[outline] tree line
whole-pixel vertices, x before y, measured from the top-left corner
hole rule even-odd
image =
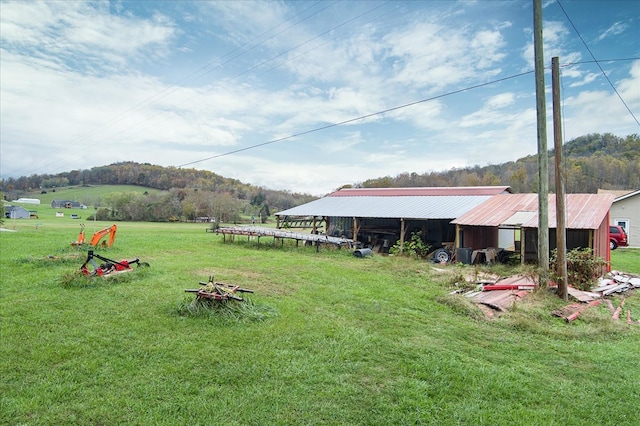
[[[606,189],[635,190],[640,188],[640,138],[636,133],[623,138],[607,133],[605,134],[591,134],[579,137],[568,142],[563,146],[565,188],[567,193],[597,193],[598,189]],[[500,185],[510,186],[514,193],[536,193],[538,189],[538,155],[531,155],[512,162],[495,165],[456,168],[443,172],[415,173],[403,173],[394,177],[388,176],[364,181],[353,186],[367,188],[400,187],[422,187]],[[549,187],[551,192],[555,192],[555,152],[551,149],[548,153],[549,159]]]

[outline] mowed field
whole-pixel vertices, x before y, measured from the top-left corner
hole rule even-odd
[[[119,223],[115,245],[95,252],[115,260],[138,258],[151,266],[109,278],[84,279],[77,271],[87,257],[87,248],[71,246],[84,222],[88,236],[112,223],[75,220],[55,217],[55,211],[41,204],[38,219],[5,221],[3,227],[16,232],[0,232],[0,332],[0,423],[10,425],[216,425],[383,425],[400,424],[451,425],[637,425],[640,391],[640,324],[613,320],[605,304],[590,309],[571,324],[552,316],[551,311],[567,304],[550,293],[532,294],[499,318],[489,319],[462,297],[450,295],[475,268],[450,265],[434,269],[432,263],[388,256],[354,257],[349,251],[274,243],[268,237],[254,242],[245,237],[224,243],[222,236],[205,232],[206,224]],[[192,310],[193,294],[183,292],[211,276],[255,291],[244,299],[211,312]],[[640,274],[640,250],[618,249],[612,253],[614,268]],[[636,292],[611,298],[616,307],[623,297],[635,320],[640,319],[640,299]],[[510,273],[498,267],[491,272]]]

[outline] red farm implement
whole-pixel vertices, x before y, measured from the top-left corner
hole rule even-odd
[[[102,256],[96,253],[92,250],[89,250],[87,259],[80,268],[83,274],[89,276],[107,276],[115,273],[128,272],[133,270],[132,266],[134,265],[148,267],[149,263],[142,262],[137,258],[130,260],[115,261]],[[95,259],[98,259],[105,263],[98,264]],[[92,271],[89,265],[94,269]]]

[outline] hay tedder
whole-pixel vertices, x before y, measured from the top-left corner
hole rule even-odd
[[[142,262],[137,258],[130,260],[115,261],[102,256],[96,253],[92,250],[89,250],[87,259],[80,268],[81,272],[85,275],[90,276],[107,276],[115,273],[128,272],[133,270],[132,265],[137,265],[137,267],[147,267],[151,266],[147,262]],[[95,259],[98,259],[105,263],[98,264]],[[93,270],[89,269],[90,264]]]
[[[186,289],[185,292],[191,293],[195,293],[197,299],[221,301],[226,301],[230,299],[239,301],[243,301],[242,297],[235,294],[238,292],[249,293],[253,293],[253,290],[246,289],[234,285],[217,282],[215,282],[213,276],[210,276],[208,282],[199,282],[201,289]]]

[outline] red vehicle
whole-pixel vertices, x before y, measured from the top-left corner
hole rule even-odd
[[[609,231],[610,249],[615,250],[619,246],[628,246],[628,242],[626,233],[622,227],[617,225],[611,225]]]

